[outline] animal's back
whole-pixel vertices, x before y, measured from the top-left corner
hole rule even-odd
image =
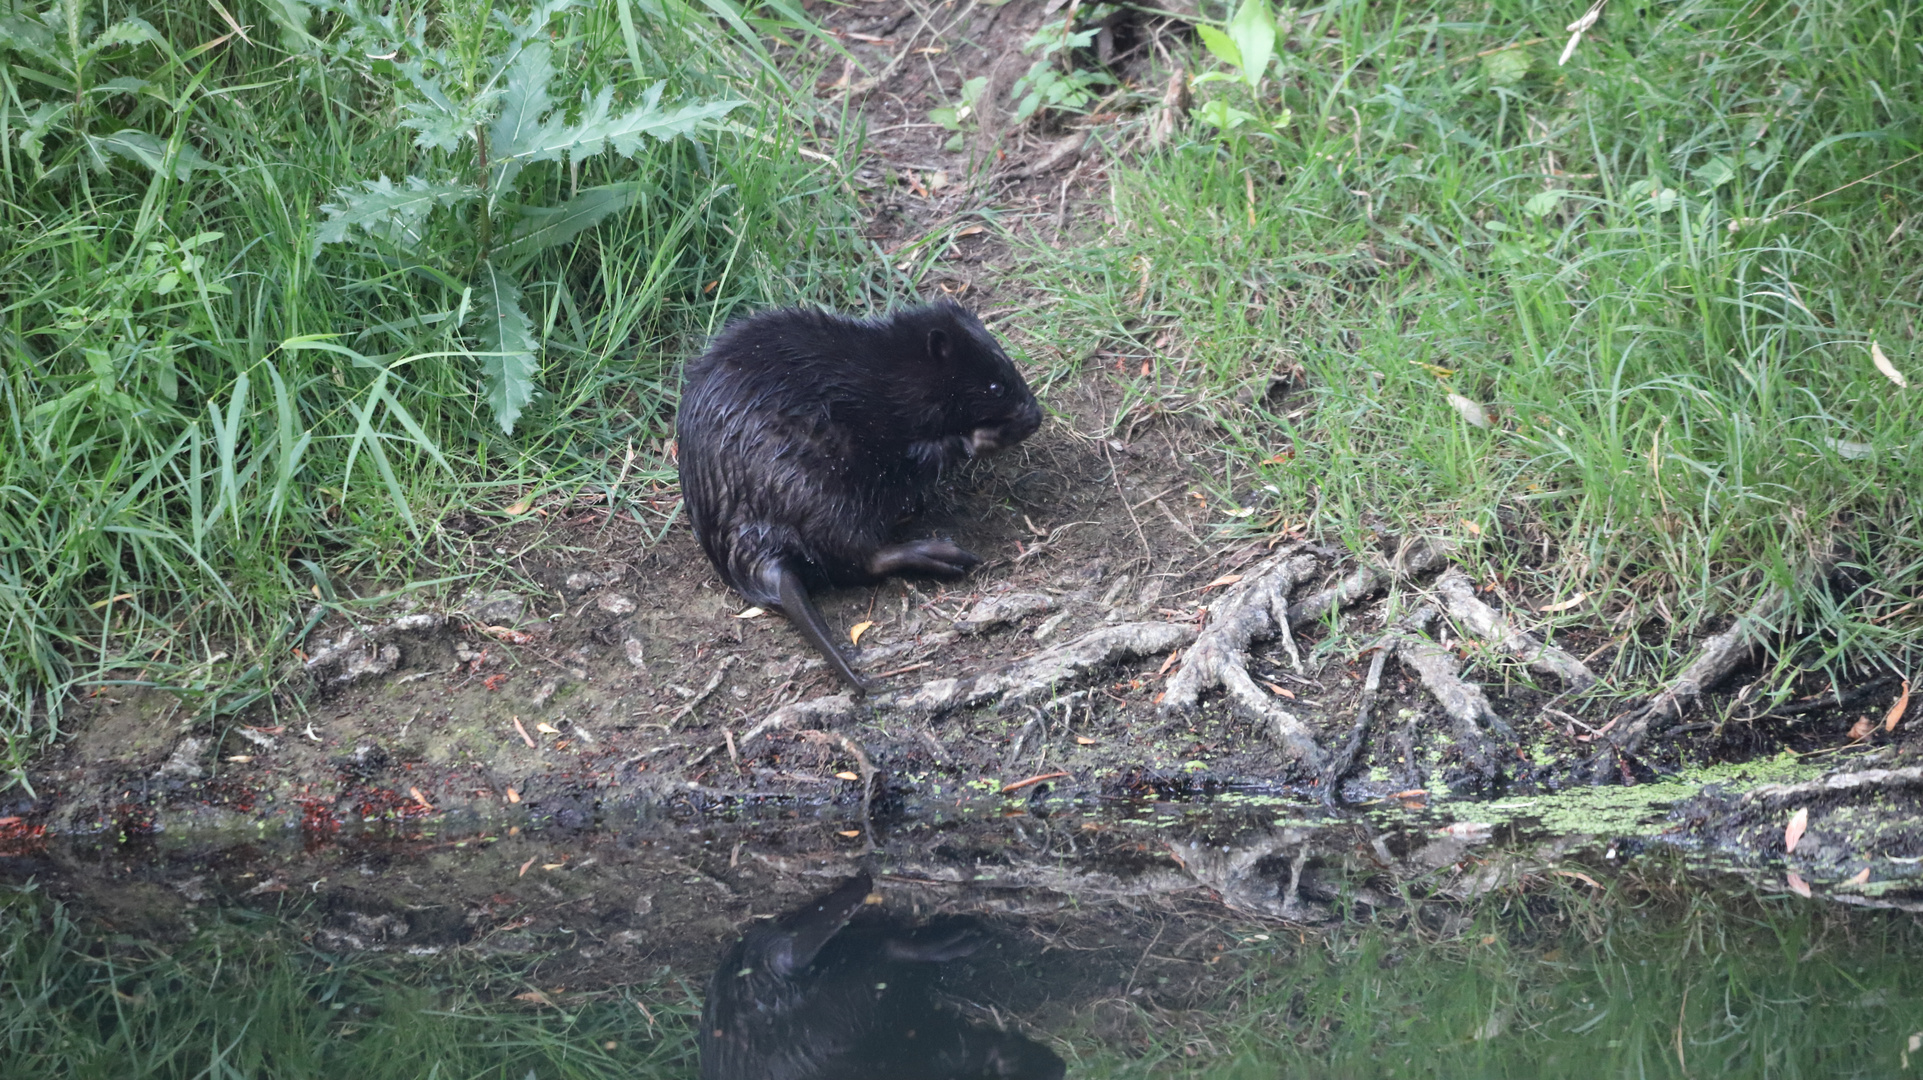
[[[873,376],[872,325],[817,312],[781,311],[757,315],[730,328],[689,368],[676,426],[685,501],[698,539],[727,582],[756,605],[778,602],[757,571],[768,561],[792,554],[824,585],[863,583],[862,574],[842,572],[860,566],[911,506],[914,484],[891,431],[872,416]]]

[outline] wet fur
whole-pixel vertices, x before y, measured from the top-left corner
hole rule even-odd
[[[873,584],[895,573],[958,577],[980,560],[947,540],[892,541],[899,522],[920,512],[923,494],[938,477],[971,456],[1013,445],[1040,425],[1041,408],[997,342],[969,311],[945,303],[904,310],[881,320],[857,320],[817,311],[788,309],[762,313],[730,326],[688,370],[676,426],[683,496],[698,539],[724,580],[753,604],[783,611],[850,684],[864,690],[809,596],[811,590]]]

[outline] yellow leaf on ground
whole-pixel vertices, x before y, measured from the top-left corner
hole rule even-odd
[[[1574,608],[1586,600],[1586,593],[1578,592],[1568,599],[1557,603],[1543,606],[1537,609],[1542,613],[1554,613]]]
[[[744,609],[733,617],[740,619],[750,619],[758,617],[765,614],[765,609],[757,606]]]
[[[1793,871],[1786,874],[1786,884],[1791,891],[1805,898],[1811,897],[1812,893],[1809,884]]]
[[[1097,744],[1097,740],[1084,736],[1076,736],[1075,740],[1078,745],[1091,746]]]
[[[1218,577],[1203,587],[1204,591],[1214,588],[1227,586],[1242,581],[1242,575],[1236,574],[1229,574]]]
[[[511,516],[519,516],[528,512],[532,507],[532,503],[530,499],[524,499],[505,508],[505,513]]]
[[[1786,827],[1785,834],[1785,853],[1793,853],[1807,830],[1808,824],[1808,808],[1799,808],[1792,816]]]
[[[876,623],[872,620],[866,620],[850,626],[849,635],[852,644],[858,644],[860,637]]]
[[[860,836],[860,830],[838,830],[837,834],[843,837],[852,839]]]
[[[521,797],[516,789],[509,786],[506,790],[506,798],[512,804],[517,804],[521,801]]]
[[[561,733],[559,729],[549,723],[543,722],[539,722],[536,726],[536,730],[547,734],[559,735]]]
[[[1862,885],[1868,883],[1870,876],[1870,868],[1866,865],[1858,873],[1847,879],[1846,884],[1853,885]]]
[[[1848,731],[1847,736],[1852,742],[1861,741],[1869,737],[1876,727],[1866,715],[1858,719]]]
[[[835,774],[836,778],[847,781],[854,781],[859,779],[859,774],[851,771],[842,771]]]

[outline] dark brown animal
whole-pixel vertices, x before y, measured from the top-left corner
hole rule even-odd
[[[1018,1034],[977,1027],[935,1007],[931,993],[941,963],[970,954],[988,942],[984,935],[960,923],[917,928],[879,913],[850,924],[873,887],[870,876],[864,873],[772,922],[757,925],[725,953],[709,984],[698,1036],[701,1080],[1062,1080],[1064,1061],[1044,1046]]]
[[[920,512],[925,491],[943,472],[966,460],[1016,444],[1039,428],[1042,409],[1000,345],[973,314],[953,303],[936,303],[873,321],[793,308],[759,314],[730,326],[687,370],[677,422],[678,457],[683,496],[698,540],[725,581],[753,604],[782,611],[856,691],[867,689],[840,650],[809,593],[814,589],[871,585],[893,574],[959,577],[981,560],[945,538],[894,542],[897,525]]]

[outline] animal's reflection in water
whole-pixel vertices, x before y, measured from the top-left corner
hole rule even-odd
[[[987,941],[979,932],[957,925],[918,927],[885,916],[849,922],[872,890],[872,879],[864,873],[770,923],[759,924],[725,954],[710,983],[699,1036],[701,1080],[1059,1080],[1066,1073],[1063,1061],[1044,1046],[1017,1034],[971,1025],[935,1007],[931,991],[941,963],[970,954]]]

